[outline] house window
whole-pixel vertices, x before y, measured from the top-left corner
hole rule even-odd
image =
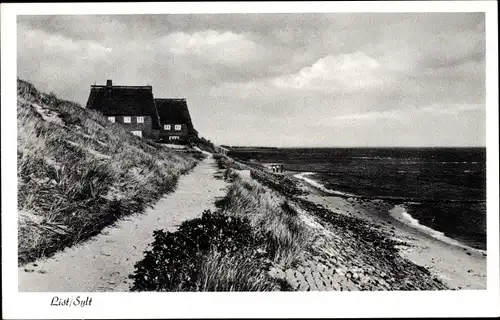
[[[179,140],[179,136],[171,136],[170,135],[169,140]]]
[[[124,119],[124,123],[131,123],[131,117],[127,116],[125,116]]]
[[[181,125],[175,125],[175,129],[176,131],[180,131],[181,129]]]
[[[139,137],[142,137],[142,131],[131,131],[132,134]]]
[[[164,130],[171,130],[171,125],[164,125]]]
[[[144,123],[144,117],[140,116],[142,117],[137,117],[137,123]]]
[[[113,122],[111,123],[115,123],[115,117],[111,116],[109,118],[108,116],[108,121]]]

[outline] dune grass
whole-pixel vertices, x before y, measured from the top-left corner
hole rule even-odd
[[[270,280],[266,274],[262,269],[260,262],[252,257],[241,254],[237,255],[228,255],[212,249],[203,259],[199,270],[199,274],[196,281],[196,291],[208,291],[212,292],[235,291],[243,291],[247,292],[258,291],[272,291],[278,288],[278,284]]]
[[[216,161],[217,165],[220,170],[229,169],[243,170],[250,169],[250,167],[249,166],[239,162],[237,162],[231,158],[227,156],[220,154],[214,154],[214,158]]]
[[[226,196],[222,199],[218,201],[218,205],[223,213],[232,216],[238,216],[248,218],[253,228],[261,237],[265,238],[266,250],[273,262],[283,265],[288,265],[294,262],[309,243],[311,236],[304,224],[299,218],[298,213],[294,207],[282,197],[270,190],[263,187],[256,182],[252,181],[244,181],[233,176],[234,182],[229,188]]]
[[[311,235],[293,205],[277,194],[253,181],[245,181],[231,168],[221,166],[220,169],[225,169],[224,176],[230,183],[226,196],[216,202],[217,212],[205,211],[201,218],[184,222],[176,232],[156,231],[152,249],[146,251],[144,259],[136,264],[136,270],[132,276],[134,280],[132,291],[259,291],[290,290],[289,286],[286,282],[271,278],[268,272],[273,265],[287,267],[300,259],[301,255],[310,243]]]
[[[238,162],[227,156],[219,155],[216,159],[220,170],[224,170],[224,179],[232,183],[225,197],[217,202],[224,214],[242,216],[249,218],[254,229],[266,238],[267,251],[274,262],[281,264],[285,266],[294,262],[311,240],[311,235],[298,216],[297,209],[286,199],[287,195],[294,196],[301,193],[294,183],[285,176],[271,174],[260,168]],[[234,170],[250,170],[252,181],[243,181]],[[267,190],[264,186],[271,188]]]
[[[298,187],[296,182],[289,176],[281,174],[276,174],[269,172],[262,164],[243,161],[237,161],[227,156],[221,155],[216,155],[215,159],[216,159],[219,170],[229,170],[233,169],[238,170],[250,170],[251,177],[263,185],[278,192],[287,197],[291,197],[293,198],[299,195],[303,195],[304,191]]]
[[[17,176],[18,180],[18,209],[19,213],[18,234],[19,263],[22,264],[50,254],[62,248],[79,242],[97,233],[104,227],[111,224],[124,215],[141,212],[164,194],[175,189],[178,177],[192,168],[203,156],[199,153],[180,153],[166,149],[160,145],[134,136],[118,124],[110,123],[97,112],[83,108],[72,102],[61,100],[53,95],[40,92],[28,82],[18,80],[17,124],[18,132]]]
[[[251,170],[251,177],[255,180],[268,187],[288,197],[293,197],[304,194],[304,191],[299,188],[296,183],[293,179],[286,175],[274,174],[258,168],[255,165]]]

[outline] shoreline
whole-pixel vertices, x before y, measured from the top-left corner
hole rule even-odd
[[[390,210],[394,210],[394,204],[382,199],[370,199],[345,195],[332,194],[310,184],[305,180],[293,176],[300,172],[285,172],[286,175],[292,177],[299,183],[299,187],[307,193],[300,198],[322,206],[336,213],[359,218],[377,225],[394,239],[405,242],[409,245],[398,245],[399,254],[412,262],[429,270],[434,276],[442,281],[452,289],[486,289],[486,255],[485,251],[463,245],[459,245],[443,241],[419,229],[401,221],[392,216]]]
[[[268,197],[274,194],[283,205],[278,207],[292,208],[298,215],[301,227],[292,230],[302,230],[309,235],[306,245],[291,265],[274,264],[268,274],[281,282],[285,281],[295,291],[369,291],[392,290],[401,291],[426,290],[449,290],[450,288],[426,269],[401,256],[398,252],[398,246],[405,242],[394,239],[377,225],[356,217],[338,213],[320,204],[307,200],[304,190],[300,188],[296,181],[286,176],[273,174],[256,166],[241,166],[236,162],[227,161],[226,167],[231,167],[239,175],[260,184]],[[239,200],[240,204],[248,202]]]
[[[385,213],[392,219],[385,219],[384,222],[390,221],[393,222],[396,220],[435,239],[467,250],[486,254],[486,249],[475,247],[461,240],[448,236],[442,231],[423,224],[417,219],[412,216],[407,210],[406,204],[415,201],[433,203],[425,199],[418,199],[398,197],[391,197],[385,196],[375,197],[359,195],[325,188],[321,183],[305,176],[314,174],[314,172],[298,172],[290,171],[285,175],[299,180],[312,188],[312,192],[321,194],[324,196],[335,196],[347,199],[353,199],[364,202],[369,201],[377,203],[381,201],[385,203],[389,204],[393,207]],[[468,203],[483,202],[483,200],[471,200],[469,201],[459,201]],[[455,202],[458,200],[445,200],[440,202]]]

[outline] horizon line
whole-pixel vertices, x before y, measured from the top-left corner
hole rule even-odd
[[[486,146],[446,146],[267,146],[259,145],[261,146],[253,145],[238,145],[220,144],[219,146],[235,147],[244,148],[279,148],[283,149],[290,148],[335,148],[382,148],[486,148]]]

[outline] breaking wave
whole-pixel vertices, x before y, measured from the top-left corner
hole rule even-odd
[[[458,241],[446,236],[444,233],[423,225],[416,219],[408,213],[403,205],[395,205],[389,212],[392,217],[397,220],[426,234],[431,236],[436,239],[445,243],[459,247],[469,250],[484,253],[487,251],[470,247]]]
[[[314,187],[326,193],[328,193],[334,195],[353,197],[356,197],[356,195],[348,193],[330,189],[327,188],[322,184],[317,181],[308,177],[306,177],[315,174],[312,172],[305,172],[298,174],[296,174],[293,176],[304,181]]]

